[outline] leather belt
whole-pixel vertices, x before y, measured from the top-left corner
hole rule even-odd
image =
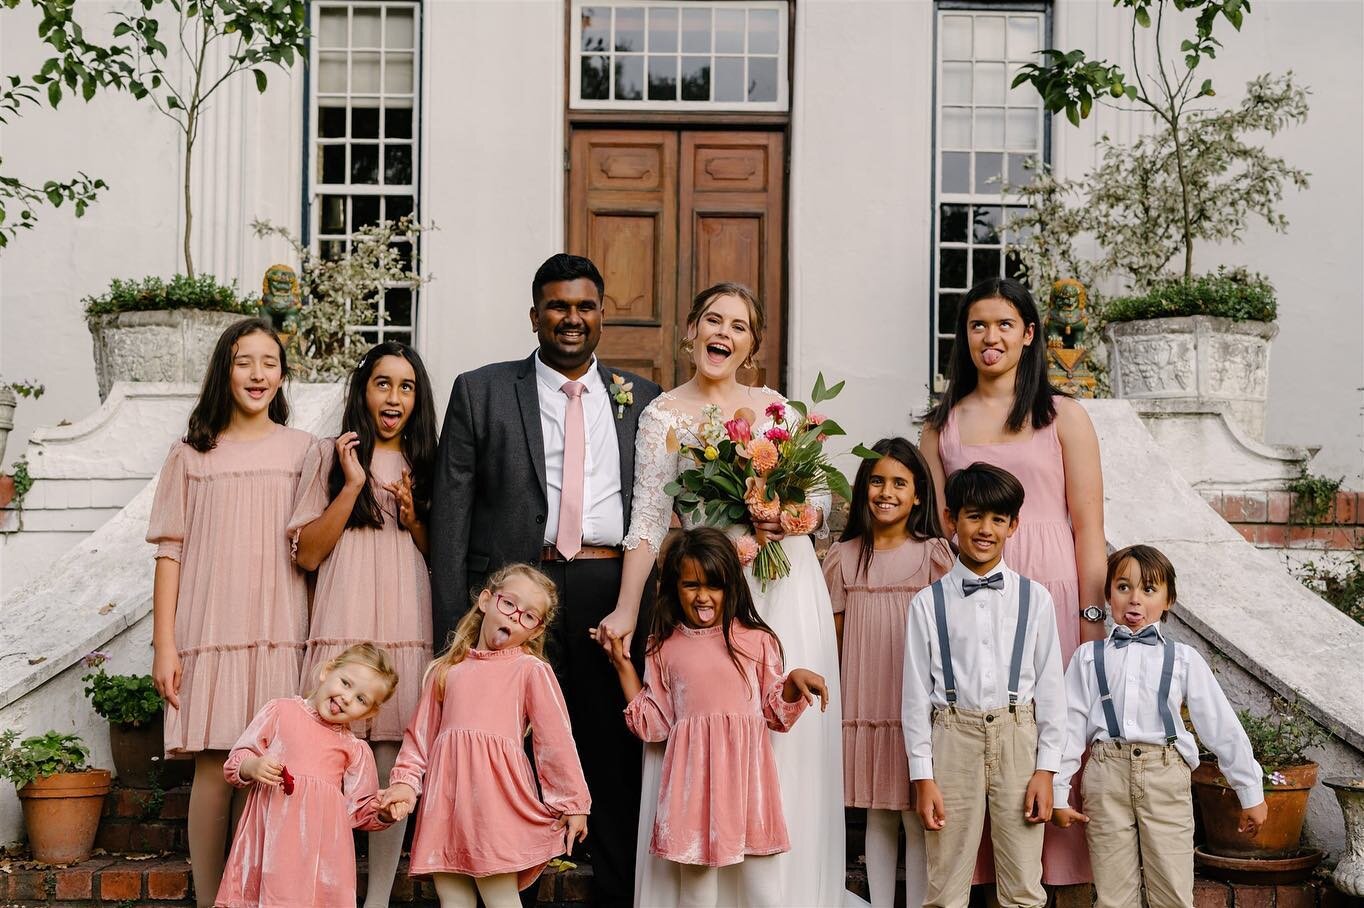
[[[573,560],[617,559],[622,557],[622,549],[618,546],[603,546],[583,545]],[[554,545],[544,545],[540,554],[541,562],[567,562]]]

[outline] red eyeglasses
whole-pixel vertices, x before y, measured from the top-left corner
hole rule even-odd
[[[498,609],[502,614],[514,618],[524,629],[533,630],[542,624],[543,618],[530,609],[518,606],[514,601],[499,592],[495,592],[494,596]]]

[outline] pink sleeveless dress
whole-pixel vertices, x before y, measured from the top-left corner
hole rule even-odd
[[[1055,422],[1015,442],[969,445],[961,443],[954,409],[939,436],[939,456],[946,476],[979,460],[1004,469],[1016,476],[1024,487],[1025,498],[1016,532],[1006,543],[1004,557],[1008,566],[1046,587],[1054,600],[1063,662],[1067,663],[1080,642],[1079,587],[1074,539],[1066,499],[1064,460]],[[1047,824],[1043,857],[1043,881],[1054,886],[1091,882],[1092,876],[1083,830],[1078,824],[1064,830]],[[977,865],[975,882],[990,882],[995,877],[987,827]]]

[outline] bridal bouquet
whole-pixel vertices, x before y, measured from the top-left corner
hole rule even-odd
[[[735,540],[741,563],[750,564],[764,591],[768,583],[790,574],[790,565],[780,543],[770,541],[760,546],[751,529],[756,522],[779,522],[787,535],[809,534],[819,526],[820,514],[808,501],[811,496],[828,490],[850,499],[849,482],[827,457],[823,446],[829,437],[846,434],[837,423],[810,409],[806,404],[795,400],[770,404],[764,412],[766,429],[759,431],[759,416],[745,407],[726,420],[718,405],[704,408],[702,425],[683,439],[671,431],[668,437],[669,450],[696,462],[665,487],[681,513],[709,526],[724,527],[744,523],[751,531]],[[845,382],[827,387],[820,373],[811,395],[811,406],[836,398]]]

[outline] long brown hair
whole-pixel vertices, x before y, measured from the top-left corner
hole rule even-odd
[[[489,577],[483,592],[494,593],[501,591],[512,577],[521,577],[536,585],[543,596],[545,606],[539,633],[521,645],[525,652],[547,662],[545,654],[546,631],[557,613],[558,601],[557,589],[551,579],[538,569],[523,563],[512,563],[501,568]],[[449,646],[430,663],[423,678],[423,685],[434,676],[438,699],[443,699],[446,676],[450,669],[464,660],[477,641],[485,613],[476,607],[476,598],[451,634]]]
[[[218,436],[229,426],[235,405],[231,394],[231,373],[235,346],[240,339],[253,333],[264,333],[277,343],[282,378],[280,386],[269,404],[268,415],[273,422],[286,426],[289,416],[289,409],[282,382],[288,378],[289,371],[285,347],[269,321],[261,318],[246,318],[227,327],[220,336],[211,355],[202,383],[199,398],[189,418],[184,442],[199,452],[207,452],[216,446]]]
[[[687,334],[698,325],[700,320],[716,299],[726,295],[736,296],[744,302],[748,310],[750,327],[753,343],[748,355],[750,364],[760,350],[766,327],[766,317],[764,309],[753,291],[741,284],[733,282],[721,282],[700,291],[694,298],[686,320]]]
[[[939,539],[945,542],[940,520],[935,488],[929,468],[918,448],[906,439],[898,437],[880,439],[870,449],[901,464],[912,473],[917,501],[905,518],[910,537],[919,541]],[[847,524],[839,540],[844,542],[860,540],[858,575],[864,575],[869,569],[875,553],[874,524],[869,496],[869,485],[872,471],[881,458],[863,460],[858,470],[854,483]]]
[[[771,633],[781,653],[781,644],[772,628],[766,624],[758,613],[733,542],[722,531],[709,527],[699,527],[673,534],[665,543],[661,552],[658,588],[647,650],[649,654],[656,653],[684,619],[678,589],[684,562],[692,559],[709,585],[719,588],[723,595],[721,627],[727,651],[737,670],[743,675],[745,669],[733,644],[731,625],[736,621],[742,626]],[[752,661],[753,654],[742,653]]]

